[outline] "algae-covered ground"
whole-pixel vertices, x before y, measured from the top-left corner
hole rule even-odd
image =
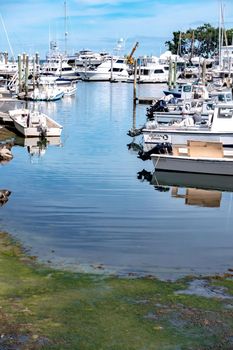
[[[187,278],[174,282],[164,282],[149,276],[145,278],[122,278],[118,277],[83,274],[54,270],[40,265],[33,258],[25,255],[20,246],[3,232],[0,236],[0,350],[17,349],[21,350],[38,349],[121,350],[131,350],[138,349],[142,350],[217,349],[233,349],[233,282],[231,274],[220,277],[213,277],[199,279]],[[197,295],[193,295],[193,290]]]

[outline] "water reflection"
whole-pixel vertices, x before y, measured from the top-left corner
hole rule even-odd
[[[26,138],[16,137],[15,140],[14,144],[20,146],[25,147],[30,156],[35,157],[40,157],[44,155],[46,151],[49,146],[60,146],[62,145],[60,137],[56,137],[38,138]]]
[[[192,205],[202,207],[216,208],[221,206],[222,191],[233,192],[233,180],[231,176],[214,175],[189,173],[189,174],[177,172],[155,171],[152,174],[144,169],[138,173],[138,179],[142,181],[148,181],[157,191],[164,192],[170,192],[172,198],[184,200],[184,205]]]
[[[186,188],[184,193],[182,193],[181,189],[178,187],[172,187],[171,191],[171,195],[173,198],[184,199],[185,206],[186,205],[193,205],[205,207],[211,207],[213,208],[220,207],[221,200],[222,194],[220,191],[206,190],[194,188]]]
[[[11,193],[11,191],[4,189],[0,189],[0,206],[3,206],[8,200]]]
[[[44,155],[49,146],[62,146],[61,138],[60,137],[56,137],[38,138],[39,137],[26,138],[19,136],[12,132],[4,128],[3,127],[0,131],[0,162],[1,160],[1,148],[5,147],[6,148],[10,149],[14,146],[18,146],[25,147],[30,156],[35,156],[40,157]],[[3,160],[6,162],[8,162],[8,160]],[[3,164],[2,160],[1,164]]]

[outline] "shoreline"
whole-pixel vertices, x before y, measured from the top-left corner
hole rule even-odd
[[[232,329],[233,325],[233,270],[222,276],[203,277],[189,276],[174,282],[168,281],[161,281],[153,276],[141,277],[130,276],[124,277],[99,274],[77,273],[54,269],[39,263],[36,257],[29,256],[20,243],[13,237],[7,233],[0,233],[0,325],[1,333],[0,344],[2,349],[131,349],[200,349],[229,349],[233,347]]]

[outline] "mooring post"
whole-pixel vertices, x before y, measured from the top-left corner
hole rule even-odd
[[[33,57],[33,92],[35,89],[35,82],[36,68],[36,57]]]
[[[111,67],[110,74],[111,72],[110,76],[110,80],[112,83],[113,77],[113,56],[111,56]]]
[[[28,84],[29,68],[29,57],[27,54],[25,57],[25,95],[27,98],[28,94]]]
[[[173,63],[173,87],[177,86],[176,85],[177,77],[177,57]]]
[[[22,66],[21,55],[18,55],[18,88],[20,94],[22,91]]]
[[[172,62],[170,58],[169,63],[169,68],[168,81],[168,85],[169,91],[171,89],[172,85]]]
[[[134,76],[133,91],[133,103],[136,104],[137,98],[136,90],[137,76],[137,60],[135,60],[134,65]]]

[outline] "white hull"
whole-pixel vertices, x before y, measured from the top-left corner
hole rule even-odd
[[[55,121],[53,119],[42,113],[36,112],[32,112],[26,109],[18,109],[10,111],[9,110],[9,114],[13,121],[16,129],[19,133],[25,137],[55,137],[53,136],[59,137],[61,136],[62,126]]]
[[[195,124],[193,118],[186,118],[181,122],[175,125],[161,127],[157,125],[152,127],[148,126],[142,130],[144,138],[144,144],[146,149],[149,145],[150,149],[157,144],[166,142],[175,145],[186,145],[188,140],[208,142],[220,142],[224,146],[233,146],[233,104],[217,104],[214,109],[214,111],[210,113],[209,117],[205,124]]]
[[[203,158],[185,157],[169,155],[157,155],[153,154],[151,157],[156,170],[170,171],[181,172],[195,173],[204,174],[227,175],[233,176],[233,159],[221,158],[220,159],[216,158]]]
[[[42,131],[40,127],[34,127],[32,128],[28,127],[26,128],[14,121],[15,129],[16,127],[17,131],[25,137],[41,137],[42,135]],[[45,135],[42,136],[49,137],[60,137],[62,129],[55,127],[54,128],[50,128],[47,130]]]
[[[129,76],[123,75],[113,74],[111,77],[111,73],[102,73],[90,72],[86,71],[88,72],[79,72],[81,79],[85,81],[111,81],[109,80],[118,81],[127,81],[128,77]]]
[[[144,144],[144,151],[148,150],[152,148],[157,144],[167,142],[173,144],[186,145],[188,140],[198,141],[202,141],[221,142],[225,146],[233,146],[233,132],[221,132],[221,133],[205,131],[198,131],[194,132],[186,130],[184,131],[169,131],[156,129],[152,132],[151,130],[143,130]]]

